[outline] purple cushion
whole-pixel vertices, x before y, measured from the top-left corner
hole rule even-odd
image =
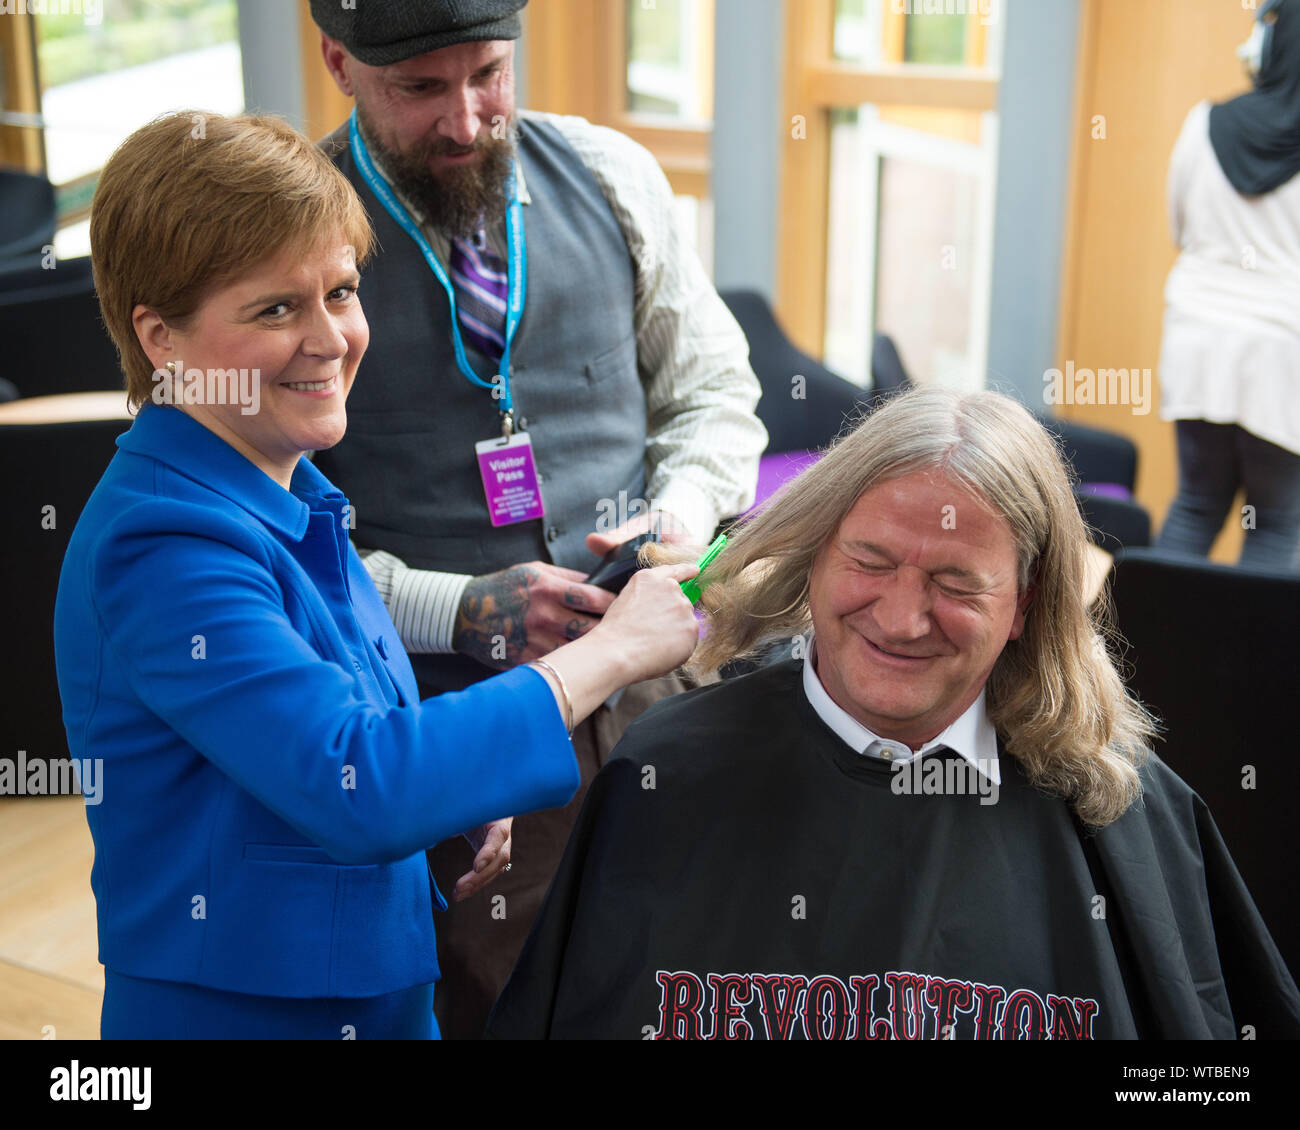
[[[785,484],[821,458],[822,453],[818,451],[790,451],[766,454],[760,458],[755,504],[745,513],[750,514],[758,510]]]
[[[1125,501],[1133,501],[1132,492],[1123,485],[1114,483],[1079,483],[1078,491],[1098,496]]]

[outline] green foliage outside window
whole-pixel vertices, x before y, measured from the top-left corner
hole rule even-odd
[[[102,0],[102,21],[91,24],[81,13],[37,14],[38,52],[42,87],[46,89],[93,75],[104,74],[185,52],[237,40],[237,8],[234,0]]]
[[[965,41],[968,17],[957,14],[913,14],[906,17],[904,58],[907,63],[953,65],[963,64],[965,57]]]

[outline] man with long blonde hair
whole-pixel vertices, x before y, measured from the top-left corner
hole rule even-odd
[[[1106,610],[1084,599],[1085,530],[1062,459],[1049,436],[1019,404],[1001,395],[923,388],[898,398],[860,424],[734,537],[708,571],[708,633],[693,661],[703,671],[793,637],[792,658],[661,703],[634,725],[592,787],[561,869],[490,1027],[491,1035],[549,1037],[972,1039],[1228,1038],[1300,1034],[1300,997],[1201,800],[1148,750],[1156,723],[1126,689],[1112,656]]]

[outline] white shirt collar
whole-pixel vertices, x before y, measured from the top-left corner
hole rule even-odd
[[[870,754],[892,763],[912,761],[942,746],[951,749],[996,785],[1000,785],[1000,768],[997,751],[997,736],[987,714],[986,694],[983,690],[973,704],[941,733],[914,753],[903,743],[879,737],[835,703],[825,689],[814,667],[815,640],[810,634],[803,670],[803,689],[812,707],[829,728],[857,753],[866,756],[873,742],[878,748]]]

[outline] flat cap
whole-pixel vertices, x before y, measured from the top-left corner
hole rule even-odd
[[[310,0],[313,19],[325,34],[340,41],[360,62],[374,66],[383,66],[464,42],[517,39],[521,33],[519,13],[528,0]]]

